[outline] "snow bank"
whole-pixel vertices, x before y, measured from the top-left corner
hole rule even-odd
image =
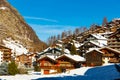
[[[91,68],[92,67],[82,67],[80,68],[71,70],[66,72],[68,74],[73,74],[74,75],[75,74],[80,75],[84,75],[87,70]]]

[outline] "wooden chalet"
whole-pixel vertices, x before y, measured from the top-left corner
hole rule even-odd
[[[118,29],[117,30],[117,31],[112,34],[108,37],[108,47],[111,47],[112,48],[120,51],[120,28]]]
[[[83,57],[76,55],[71,55],[65,54],[61,56],[56,59],[57,60],[60,67],[67,69],[80,68],[82,64],[86,63],[85,62],[85,59]]]
[[[116,32],[117,28],[120,28],[120,20],[116,20],[118,19],[114,20],[110,22],[109,21],[109,25],[111,25],[111,30],[112,32]]]
[[[42,56],[38,61],[41,71],[41,74],[49,74],[53,72],[57,72],[57,68],[58,69],[55,65],[57,63],[54,58],[53,56]]]
[[[26,54],[30,60],[32,62],[36,61],[37,53],[29,53],[31,54]]]
[[[7,48],[8,47],[2,46],[0,44],[0,50],[2,54],[1,55],[1,62],[5,62],[3,61],[8,62],[9,62],[13,59],[12,58],[11,54],[12,56],[11,49]]]
[[[86,60],[86,66],[101,66],[103,62],[102,59],[103,52],[102,52],[98,50],[93,50],[88,52],[87,52],[85,56]]]
[[[29,56],[25,54],[20,54],[22,55],[17,56],[15,60],[16,62],[19,66],[23,65],[27,68],[29,68],[30,67],[32,63],[31,64],[31,59],[29,59]]]
[[[86,60],[86,65],[89,66],[100,66],[104,64],[113,63],[120,63],[120,51],[118,51],[114,49],[108,47],[104,47],[97,50],[94,50],[87,52],[85,56]]]
[[[100,48],[102,47],[98,45],[100,44],[96,44],[96,43],[92,41],[87,41],[89,42],[86,42],[82,45],[79,47],[79,53],[78,51],[79,55],[84,56],[86,52],[92,49],[96,48]]]
[[[90,34],[85,37],[83,39],[81,43],[81,46],[79,48],[79,54],[82,56],[88,51],[93,48],[99,48],[103,47],[107,45],[107,39],[99,34]]]
[[[91,41],[97,43],[101,44],[100,43],[101,41],[104,42],[104,44],[103,42],[104,46],[108,44],[106,44],[105,45],[105,41],[107,43],[107,39],[101,35],[99,34],[88,34],[90,35],[83,36],[81,40],[80,39],[80,43],[83,43]]]
[[[43,55],[52,55],[56,57],[57,57],[63,54],[70,54],[68,53],[67,53],[58,48],[54,47],[52,48],[50,47],[46,49],[42,52],[38,54],[39,57]]]
[[[81,64],[85,63],[85,59],[84,58],[77,55],[69,55],[65,54],[63,55],[62,55],[56,58],[54,56],[46,55],[43,56],[39,58],[38,62],[41,70],[41,74],[47,74],[60,73],[65,71],[68,70],[76,68],[78,68],[82,65]]]
[[[99,50],[103,52],[103,60],[106,59],[108,59],[108,63],[120,63],[120,51],[118,51],[114,49],[107,47],[103,47],[105,48],[102,48]]]

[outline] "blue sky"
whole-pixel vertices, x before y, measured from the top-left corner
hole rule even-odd
[[[119,18],[120,16],[120,0],[8,0],[20,13],[24,18],[28,24],[32,27],[38,36],[41,40],[46,41],[49,36],[54,35],[60,34],[62,31],[66,30],[73,30],[78,27],[84,26],[88,27],[92,24],[97,24],[101,25],[102,21],[104,17],[107,17],[108,21],[109,21],[115,18]]]

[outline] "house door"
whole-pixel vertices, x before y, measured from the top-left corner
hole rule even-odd
[[[49,74],[49,70],[44,70],[44,74]]]

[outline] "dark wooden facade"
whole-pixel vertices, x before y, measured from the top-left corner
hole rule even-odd
[[[83,45],[79,47],[79,54],[80,56],[84,56],[87,51],[89,51],[90,48],[99,48],[101,47],[95,44],[91,42],[93,41],[86,41]]]
[[[85,58],[86,56],[86,65],[89,66],[101,66],[102,64],[102,55],[103,53],[97,50],[93,50],[89,52],[87,52]]]
[[[64,52],[58,48],[55,47],[51,48],[51,47],[46,50],[42,52],[38,55],[39,57],[43,55],[50,55],[51,56],[52,55],[56,57],[57,57],[63,54],[69,54],[65,52]]]
[[[114,49],[108,47],[102,48],[99,50],[103,52],[103,59],[106,58],[110,59],[109,60],[109,63],[119,63],[120,61],[120,51],[118,51]]]
[[[64,55],[61,56],[56,59],[58,62],[59,66],[63,68],[70,69],[76,68],[77,64],[81,63],[79,62],[78,62]]]
[[[31,60],[28,55],[24,54],[20,54],[22,55],[17,56],[15,62],[16,60],[16,63],[20,65],[24,65],[26,67],[31,67],[32,62],[31,61]]]
[[[118,30],[109,36],[111,37],[108,37],[108,47],[111,47],[112,48],[120,51],[120,28],[118,29],[116,29]]]
[[[54,66],[58,63],[56,61],[48,56],[44,56],[42,57],[38,60],[39,66],[41,70],[41,74],[50,74],[50,71],[53,70],[55,71],[53,72],[57,72],[55,70],[59,69],[56,67],[58,66]]]
[[[0,45],[0,51],[3,52],[3,58],[2,56],[3,61],[8,62],[12,60],[12,58],[11,54],[12,56],[11,49],[8,48]]]
[[[76,68],[80,68],[81,64],[86,62],[84,61],[77,61],[73,59],[72,58],[65,55],[61,55],[61,56],[55,59],[53,56],[52,58],[49,56],[44,56],[39,59],[38,60],[38,61],[42,74],[51,74],[51,70],[52,71],[55,71],[53,72],[52,73],[59,73],[64,71],[62,70],[70,70]]]

